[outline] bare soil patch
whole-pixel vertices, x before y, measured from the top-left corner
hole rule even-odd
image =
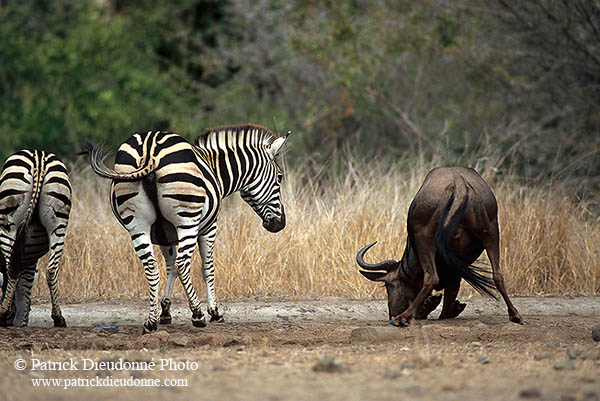
[[[503,307],[489,307],[485,300],[471,300],[465,315],[457,319],[416,321],[410,328],[394,328],[386,324],[385,303],[331,300],[266,302],[250,300],[228,304],[230,321],[197,329],[183,316],[178,317],[173,325],[160,327],[156,334],[142,336],[140,324],[118,324],[116,329],[73,325],[67,328],[36,326],[0,329],[1,399],[80,400],[138,399],[144,396],[174,399],[225,400],[385,400],[396,399],[419,400],[600,400],[600,343],[592,340],[592,329],[600,320],[597,307],[600,300],[594,297],[583,298],[514,298],[527,324],[517,325],[509,322]],[[161,380],[160,387],[126,386],[91,386],[83,381],[79,387],[65,389],[64,382],[79,379]],[[76,366],[76,370],[42,370],[39,364],[50,361],[62,363],[64,368]],[[132,364],[155,363],[154,369],[128,369],[116,365],[119,361]],[[51,387],[34,387],[35,379],[60,379]],[[137,312],[140,323],[145,315],[145,305],[133,302],[129,309]],[[34,310],[32,325],[46,311],[43,305]],[[180,379],[179,387],[164,386],[164,380]],[[128,305],[122,304],[103,304],[117,312]],[[108,368],[84,369],[92,363],[104,363]],[[17,359],[25,360],[26,368],[18,371],[15,365]],[[264,312],[265,319],[253,319],[251,311]],[[344,307],[357,318],[349,318],[341,313]],[[90,320],[94,320],[93,312],[87,311]]]

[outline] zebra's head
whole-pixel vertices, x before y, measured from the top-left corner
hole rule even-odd
[[[281,184],[283,177],[283,173],[281,167],[277,164],[276,159],[287,139],[287,136],[277,138],[264,147],[260,155],[263,163],[259,163],[260,168],[256,170],[248,184],[243,187],[240,192],[242,199],[247,202],[263,221],[263,227],[269,231],[274,233],[283,229],[286,224],[285,212],[281,197]]]

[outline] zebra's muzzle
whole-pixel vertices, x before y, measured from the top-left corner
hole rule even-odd
[[[263,227],[270,232],[275,233],[280,231],[285,227],[286,223],[285,213],[284,211],[283,204],[281,207],[281,215],[278,219],[277,217],[272,217],[263,221]]]
[[[286,225],[285,218],[280,219],[272,218],[267,221],[263,221],[263,227],[270,232],[275,233],[281,231],[285,226]]]

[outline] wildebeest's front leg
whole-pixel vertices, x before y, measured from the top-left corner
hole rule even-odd
[[[431,293],[439,281],[435,265],[435,248],[431,246],[433,234],[429,234],[425,229],[415,236],[417,254],[423,270],[423,285],[416,297],[405,311],[399,315],[392,317],[390,321],[392,325],[405,327],[409,325],[411,320],[414,318],[426,299]]]

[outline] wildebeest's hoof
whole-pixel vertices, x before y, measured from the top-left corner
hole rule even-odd
[[[516,315],[510,316],[509,318],[511,322],[519,324],[524,324],[524,322],[520,315],[518,314]]]
[[[60,316],[53,316],[52,318],[54,322],[54,327],[67,327],[66,321],[62,315],[58,315]],[[25,324],[26,326],[26,323]]]
[[[426,298],[421,307],[415,315],[415,319],[427,319],[428,315],[437,308],[440,303],[442,299],[442,294],[437,294],[435,295],[431,295]]]
[[[143,329],[142,334],[149,334],[155,332],[157,329],[157,322],[151,323],[147,321],[143,324]]]
[[[192,323],[194,327],[198,327],[201,328],[206,327],[206,320],[204,315],[200,312],[197,313],[195,312],[192,317]]]
[[[390,319],[389,323],[394,326],[399,327],[407,327],[410,325],[410,321],[407,320],[399,317],[395,317]]]
[[[445,314],[442,313],[439,318],[440,319],[445,319],[454,318],[461,314],[464,310],[466,308],[466,304],[462,303],[457,300],[455,300],[449,312]]]

